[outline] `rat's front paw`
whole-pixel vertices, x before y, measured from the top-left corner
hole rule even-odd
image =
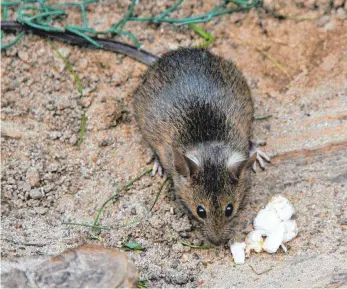
[[[164,170],[160,162],[158,157],[155,157],[154,160],[152,171],[152,176],[156,176],[155,175],[157,172],[160,177],[163,177],[164,173]]]
[[[261,140],[253,142],[254,141],[250,141],[250,156],[254,154],[255,153],[257,153],[257,157],[256,160],[258,161],[255,161],[252,167],[253,171],[256,172],[256,163],[258,162],[260,167],[264,170],[265,169],[265,165],[264,160],[268,162],[270,162],[271,161],[269,156],[264,152],[257,147],[262,146],[263,146],[267,143],[265,141]]]
[[[164,170],[160,162],[159,158],[156,153],[155,154],[152,150],[148,149],[148,150],[150,157],[147,159],[146,164],[150,164],[153,160],[152,175],[153,176],[155,176],[157,172],[159,176],[162,177],[164,176]]]

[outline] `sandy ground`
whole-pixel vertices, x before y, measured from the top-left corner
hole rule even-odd
[[[244,265],[235,266],[227,247],[219,247],[206,250],[183,247],[182,240],[198,244],[203,242],[196,222],[189,219],[177,204],[168,186],[164,190],[153,210],[146,219],[136,226],[120,226],[144,215],[151,206],[163,181],[160,177],[145,176],[120,196],[118,200],[110,203],[100,218],[100,225],[120,227],[115,230],[102,232],[98,239],[92,231],[85,227],[63,225],[64,222],[92,223],[99,208],[116,190],[150,167],[146,166],[147,151],[134,121],[131,94],[147,67],[129,58],[108,52],[88,50],[57,43],[59,50],[72,64],[82,83],[83,95],[79,95],[70,72],[46,40],[33,36],[25,36],[17,45],[2,53],[1,70],[2,139],[1,228],[1,256],[3,260],[24,256],[57,254],[68,248],[87,243],[95,243],[118,248],[127,240],[140,243],[146,250],[142,252],[128,252],[139,270],[142,280],[148,280],[151,287],[197,287],[336,287],[347,286],[347,192],[347,4],[342,1],[266,1],[266,6],[282,14],[293,16],[283,21],[260,10],[219,17],[201,26],[214,36],[215,42],[211,49],[214,53],[234,61],[244,73],[251,87],[256,107],[256,116],[272,115],[271,119],[257,120],[254,130],[255,139],[267,139],[266,150],[274,159],[265,172],[258,172],[253,179],[253,186],[242,209],[233,222],[234,233],[231,240],[242,241],[251,228],[254,216],[273,194],[280,193],[290,199],[297,211],[295,217],[299,225],[300,235],[289,244],[289,253],[253,254]],[[146,50],[158,55],[180,46],[195,46],[202,40],[186,27],[133,23],[126,26],[136,34]],[[103,29],[120,19],[127,7],[109,2],[93,5],[88,12],[90,22],[97,29]],[[171,16],[178,16],[201,13],[210,9],[215,1],[204,1],[204,5],[186,0],[180,10]],[[135,11],[138,15],[157,14],[166,7],[169,1],[149,1],[140,1]],[[79,150],[77,145],[83,112],[87,116],[85,136]],[[269,56],[279,61],[285,72],[274,65]],[[71,12],[71,21],[79,20],[77,12]]]

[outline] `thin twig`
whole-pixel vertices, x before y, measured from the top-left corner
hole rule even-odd
[[[81,123],[80,128],[79,137],[77,145],[79,149],[81,148],[81,144],[82,144],[86,129],[86,113],[85,109],[83,109],[83,113],[81,119]]]
[[[196,245],[183,241],[181,241],[181,244],[185,246],[187,246],[191,248],[204,249],[208,249],[213,248],[212,246],[202,245]]]
[[[264,120],[272,117],[272,115],[268,115],[264,116],[254,116],[254,120]]]
[[[111,227],[101,226],[95,225],[95,221],[93,225],[81,223],[69,222],[63,222],[62,224],[66,225],[70,225],[86,227],[94,229],[103,230],[111,230],[118,229],[122,227],[125,227],[139,224],[152,210],[157,202],[162,191],[165,185],[169,180],[167,177],[164,182],[162,184],[151,207],[146,214],[137,220],[132,221],[126,224],[123,224],[115,227]],[[94,219],[98,221],[99,218],[102,210],[109,201],[119,196],[117,195],[116,195],[121,189],[120,190],[105,202],[99,211],[97,217],[98,219]],[[145,171],[142,175],[128,183],[127,185],[134,182],[147,173],[151,171],[152,170]],[[124,186],[123,189],[127,186]]]
[[[278,60],[277,60],[273,57],[267,52],[262,49],[255,47],[254,48],[254,49],[262,54],[270,60],[273,64],[276,67],[290,79],[292,78],[291,76]]]
[[[67,225],[78,226],[86,227],[95,229],[106,230],[112,230],[113,228],[111,227],[99,226],[87,224],[82,223],[68,222],[62,222],[63,225]]]
[[[270,268],[265,270],[261,272],[257,272],[252,265],[249,264],[249,266],[255,274],[260,275],[267,273],[272,270],[272,267],[270,267]]]
[[[214,39],[211,33],[208,32],[198,26],[194,24],[188,24],[188,27],[191,29],[205,40],[202,44],[195,46],[198,48],[205,48],[209,46],[211,43],[211,46],[214,42]]]
[[[16,245],[25,246],[43,247],[49,245],[47,244],[28,243],[22,243],[18,242],[5,238],[0,240],[5,241],[6,241]]]
[[[234,34],[233,33],[233,37],[237,39],[242,43],[250,47],[256,51],[262,54],[272,62],[275,67],[276,67],[284,74],[290,79],[292,79],[291,75],[288,72],[282,65],[280,62],[273,57],[267,52],[249,43],[248,42],[241,39]]]

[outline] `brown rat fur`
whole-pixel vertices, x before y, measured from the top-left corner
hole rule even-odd
[[[135,90],[134,103],[136,118],[143,135],[168,175],[172,178],[177,195],[189,212],[202,222],[204,235],[215,244],[223,243],[229,236],[231,225],[230,220],[236,213],[249,186],[249,168],[257,159],[261,167],[264,168],[263,158],[269,162],[269,157],[261,151],[250,141],[253,116],[253,104],[249,88],[243,76],[233,63],[214,55],[203,49],[181,49],[169,53],[160,58],[148,52],[118,41],[103,38],[91,37],[102,45],[103,49],[127,55],[150,66],[141,85]],[[67,31],[63,32],[45,31],[14,21],[1,22],[1,29],[10,32],[29,31],[40,36],[84,47],[97,48],[92,43],[77,35]]]
[[[250,148],[251,128],[254,110],[250,90],[244,77],[232,62],[223,59],[203,49],[190,49],[186,48],[170,52],[163,56],[150,67],[145,75],[142,83],[136,90],[134,94],[134,104],[136,119],[144,137],[168,175],[173,181],[176,194],[179,199],[194,217],[201,221],[204,235],[214,244],[219,244],[228,239],[231,228],[231,218],[236,214],[242,200],[249,186],[249,168],[255,161],[256,153],[249,158]]]

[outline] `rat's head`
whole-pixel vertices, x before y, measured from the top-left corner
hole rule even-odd
[[[256,153],[249,158],[244,157],[241,153],[215,147],[201,150],[194,149],[183,154],[177,150],[173,152],[173,158],[175,170],[173,178],[177,196],[196,219],[202,223],[202,227],[203,235],[211,242],[218,245],[228,240],[231,230],[231,220],[238,210],[248,186],[248,175],[249,169],[256,159]]]

